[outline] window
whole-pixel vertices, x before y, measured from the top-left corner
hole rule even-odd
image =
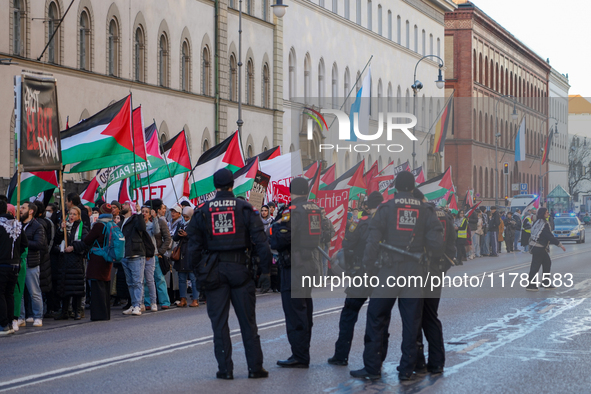
[[[333,13],[338,14],[338,0],[333,0],[332,5],[332,9]]]
[[[350,0],[345,0],[344,7],[344,14],[345,18],[349,20],[350,18]]]
[[[347,97],[351,88],[350,85],[350,73],[348,68],[345,69],[344,78],[344,87],[343,96],[346,97]],[[345,105],[345,109],[347,112],[347,105]]]
[[[229,101],[237,101],[237,65],[236,56],[232,53],[230,56],[230,63],[229,86]],[[291,71],[290,74],[291,76]]]
[[[331,86],[332,100],[332,108],[334,109],[338,109],[338,71],[336,63],[334,65],[333,63],[332,74],[332,82]]]
[[[394,111],[393,106],[393,94],[392,87],[391,83],[389,83],[388,87],[387,110],[388,112],[392,112]]]
[[[430,33],[429,42],[429,54],[432,55],[434,54],[433,37],[432,33],[431,35]]]
[[[372,4],[371,0],[368,0],[367,5],[367,28],[370,30],[372,30]]]
[[[246,0],[246,13],[250,15],[252,15],[252,1],[254,0]]]
[[[246,103],[250,105],[254,105],[254,67],[252,59],[249,59],[247,62],[246,88]]]
[[[319,0],[319,5],[324,8],[325,7],[324,0]]]
[[[263,82],[262,103],[263,107],[267,108],[271,108],[270,101],[270,77],[269,68],[268,64],[264,64],[263,69]]]
[[[392,21],[392,15],[391,11],[388,11],[388,39],[392,40],[392,28],[393,30]]]
[[[201,74],[202,75],[201,92],[204,95],[209,96],[211,95],[210,84],[210,52],[208,46],[205,46],[202,51]]]
[[[309,54],[307,54],[304,61],[304,97],[306,104],[309,101],[311,92],[311,60],[309,56]]]
[[[382,35],[382,6],[380,5],[378,5],[378,34],[381,35]]]
[[[168,40],[166,34],[162,34],[160,37],[159,44],[158,58],[159,66],[159,82],[160,86],[167,87],[169,86],[168,76],[169,66],[169,61]]]
[[[108,45],[108,74],[114,76],[119,76],[119,31],[118,24],[116,19],[112,19],[109,24]]]
[[[319,103],[322,107],[321,103],[325,98],[325,71],[324,62],[321,58],[318,67],[318,91]]]
[[[268,0],[262,0],[262,14],[263,20],[267,21],[268,19],[268,12],[269,8],[268,4]]]
[[[235,9],[235,0],[230,0],[229,3],[229,7]]]
[[[80,69],[86,70],[90,70],[90,62],[91,58],[90,45],[91,45],[90,38],[91,31],[90,26],[90,20],[88,14],[88,12],[85,8],[80,14],[79,37],[79,51],[79,65]]]
[[[422,55],[425,56],[426,54],[426,34],[425,30],[422,30]]]
[[[406,22],[406,48],[410,49],[410,24],[408,20]]]
[[[190,50],[188,42],[185,40],[182,45],[181,58],[181,90],[186,91],[190,91],[190,60],[191,62]]]
[[[145,81],[144,77],[145,65],[144,67],[145,55],[145,44],[143,29],[140,25],[136,30],[135,37],[134,52],[134,72],[135,80],[141,82]]]
[[[417,54],[419,52],[418,49],[419,48],[418,43],[418,38],[419,40],[418,33],[418,29],[417,25],[414,25],[414,50]]]
[[[57,5],[54,1],[49,5],[48,14],[48,34],[47,39],[49,40],[53,35],[53,39],[49,42],[48,51],[48,61],[51,63],[58,63],[60,58],[61,53],[60,40],[61,39],[59,30],[56,31],[58,25],[60,21],[61,16]]]
[[[14,0],[13,5],[13,54],[19,56],[25,56],[26,30],[26,25],[27,21],[26,14],[26,6],[22,0]]]
[[[383,92],[382,81],[380,80],[379,79],[378,86],[377,98],[378,102],[378,115],[383,112]]]
[[[292,99],[297,95],[296,87],[297,64],[295,51],[292,47],[289,54],[289,98]]]
[[[359,25],[361,25],[361,0],[356,0],[356,23]]]
[[[207,152],[205,151],[209,150],[209,143],[207,139],[205,139],[203,143],[202,152]]]

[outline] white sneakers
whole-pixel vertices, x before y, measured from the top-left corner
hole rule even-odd
[[[123,312],[124,315],[129,315],[140,316],[141,314],[141,310],[139,306],[133,307],[135,306],[133,306],[128,309],[124,311]]]
[[[34,318],[30,317],[26,319],[27,324],[28,323],[32,323],[34,322]]]
[[[151,307],[151,311],[154,312],[158,311],[158,309],[157,304],[152,304]]]
[[[143,312],[147,311],[146,310],[145,306],[143,303],[140,307],[140,311]]]
[[[42,319],[34,319],[33,326],[34,327],[42,327],[43,323],[42,325]]]
[[[20,331],[19,330],[19,325],[17,320],[13,320],[12,323],[12,328],[14,332]]]
[[[19,327],[23,327],[26,326],[26,321],[21,319],[18,319],[17,324]]]

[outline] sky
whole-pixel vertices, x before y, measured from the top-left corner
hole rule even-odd
[[[570,86],[569,94],[579,94],[585,97],[591,97],[591,51],[588,47],[591,21],[591,1],[586,0],[471,0],[474,4],[545,60],[549,57],[551,66],[562,74],[568,74]]]

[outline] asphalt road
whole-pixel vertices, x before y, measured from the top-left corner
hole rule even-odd
[[[365,306],[360,316],[348,367],[335,367],[325,363],[334,351],[342,298],[321,298],[314,301],[315,313],[311,353],[312,362],[309,370],[280,369],[275,362],[290,356],[279,294],[257,296],[257,315],[268,379],[249,380],[237,320],[231,315],[235,371],[233,381],[215,380],[216,365],[213,352],[211,327],[204,306],[146,313],[140,317],[122,316],[120,308],[113,308],[110,322],[71,321],[64,322],[45,319],[43,328],[24,327],[17,334],[0,338],[0,392],[23,393],[140,393],[173,392],[203,393],[395,393],[522,393],[591,392],[591,273],[590,244],[568,245],[566,253],[553,248],[553,273],[573,273],[573,287],[563,286],[551,291],[527,292],[516,283],[509,287],[510,274],[529,272],[530,254],[503,254],[498,258],[480,258],[451,269],[449,275],[461,277],[465,274],[486,278],[481,287],[445,289],[440,308],[440,317],[443,323],[447,357],[445,373],[437,376],[424,374],[409,382],[398,382],[396,369],[400,355],[401,324],[396,306],[390,328],[390,346],[381,381],[370,382],[351,379],[348,370],[362,368],[363,335],[365,324]],[[505,287],[496,279],[505,272]],[[494,275],[491,289],[489,273]]]

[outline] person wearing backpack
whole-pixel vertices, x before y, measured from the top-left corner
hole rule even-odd
[[[550,272],[551,268],[551,260],[549,254],[549,245],[552,244],[557,246],[566,251],[564,246],[553,234],[548,219],[550,215],[547,208],[540,208],[537,213],[536,221],[532,227],[531,234],[530,243],[532,258],[529,274],[529,284],[526,288],[527,291],[538,291],[537,284],[541,284],[542,287],[548,290],[552,290],[556,288],[553,284]],[[542,267],[543,275],[538,277],[540,267]]]
[[[109,229],[113,226],[118,229],[113,221],[112,208],[111,204],[102,204],[99,210],[99,217],[90,231],[83,241],[90,250],[86,276],[90,283],[91,290],[90,321],[110,320],[110,286],[111,272],[113,263],[105,258],[103,254],[105,249],[108,249]]]

